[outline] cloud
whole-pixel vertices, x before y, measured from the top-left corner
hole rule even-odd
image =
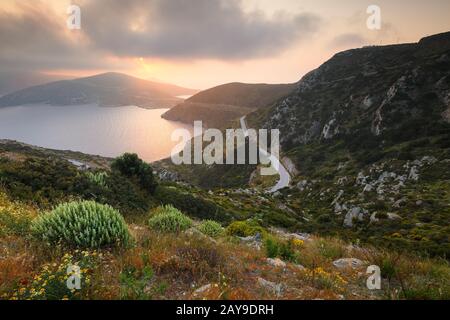
[[[24,69],[55,69],[98,68],[107,67],[109,62],[103,57],[150,57],[166,59],[220,59],[224,60],[247,59],[278,54],[306,39],[319,28],[319,17],[308,13],[294,14],[279,12],[269,18],[263,11],[245,12],[239,0],[79,0],[82,16],[82,29],[71,34],[65,26],[66,20],[65,12],[56,12],[44,1],[21,0],[13,2],[17,10],[13,12],[0,9],[0,68],[5,69],[19,66]]]
[[[83,7],[85,29],[94,43],[101,48],[122,56],[152,56],[168,58],[207,58],[230,59],[246,59],[278,53],[306,38],[317,30],[319,18],[307,13],[292,15],[281,12],[270,18],[260,11],[244,12],[238,0],[133,0],[129,1],[113,0],[95,0]]]
[[[12,12],[0,9],[0,71],[17,70],[37,70],[41,69],[76,68],[80,67],[85,68],[97,67],[103,65],[99,61],[97,52],[91,51],[90,47],[84,43],[82,33],[77,37],[68,37],[66,26],[66,17],[55,12],[46,3],[39,1],[16,1],[15,6],[16,11]]]

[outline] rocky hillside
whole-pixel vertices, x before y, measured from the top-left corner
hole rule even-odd
[[[124,74],[116,73],[107,73],[90,77],[71,80],[58,81],[21,90],[17,92],[6,95],[0,98],[0,107],[30,104],[46,104],[62,106],[69,105],[94,104],[98,104],[102,106],[113,106],[136,105],[142,107],[153,108],[172,107],[183,100],[176,97],[176,96],[195,93],[195,90],[183,88],[174,85],[157,83],[136,78]]]
[[[341,139],[350,148],[369,154],[376,160],[377,153],[391,145],[418,138],[448,134],[450,99],[450,33],[422,39],[419,43],[384,47],[370,47],[342,52],[303,78],[299,83],[295,92],[265,113],[255,115],[262,127],[280,129],[284,150],[290,150],[298,146],[316,142],[325,143]]]
[[[293,94],[274,106],[252,114],[249,118],[255,127],[280,128],[284,154],[290,158],[299,172],[294,186],[282,193],[287,203],[303,217],[304,228],[326,232],[339,232],[345,236],[410,250],[416,250],[448,257],[450,250],[450,175],[450,122],[448,117],[450,108],[450,32],[422,39],[420,43],[380,47],[370,47],[342,52],[303,78]]]
[[[423,39],[419,43],[379,47],[369,47],[342,52],[304,77],[290,95],[276,104],[258,110],[247,117],[249,127],[280,129],[283,157],[293,175],[292,185],[276,194],[275,198],[282,202],[286,213],[294,217],[296,222],[290,225],[292,229],[307,232],[338,235],[352,241],[361,241],[398,249],[448,257],[450,253],[450,125],[449,121],[450,95],[450,32]],[[214,189],[241,184],[241,188],[267,188],[267,184],[255,177],[255,167],[241,166],[239,173],[236,166],[210,166],[206,169],[200,166],[170,167],[188,180],[198,182],[202,187]]]
[[[115,160],[64,151],[48,150],[9,141],[0,142],[0,299],[22,300],[139,299],[185,300],[220,299],[328,299],[332,300],[417,299],[450,299],[450,268],[446,260],[425,258],[375,246],[362,245],[356,240],[347,242],[335,237],[323,237],[300,231],[307,229],[299,223],[299,216],[285,205],[286,201],[281,195],[274,197],[257,190],[229,189],[206,191],[180,183],[165,182],[158,179],[156,191],[150,192],[143,183],[140,159],[135,158],[128,166],[116,166],[120,158]],[[366,269],[371,265],[378,265],[381,271],[381,290],[368,290]],[[74,264],[81,268],[81,290],[69,290],[66,285],[68,277],[67,268]],[[110,220],[101,222],[104,215],[116,217],[114,225],[121,224],[123,229],[104,229],[111,226]],[[124,233],[130,240],[126,243],[119,241]],[[60,214],[70,209],[75,211],[76,215]],[[166,172],[157,171],[158,177],[167,178]],[[59,215],[56,225],[52,224],[52,215]],[[76,231],[82,222],[83,232]],[[89,234],[92,241],[83,241]],[[95,243],[107,240],[102,246]]]
[[[188,99],[183,103],[176,106],[164,114],[163,118],[170,120],[183,122],[191,124],[195,121],[202,120],[205,126],[213,128],[221,128],[229,124],[230,121],[235,120],[262,107],[271,105],[280,99],[286,96],[293,90],[295,86],[291,84],[284,85],[256,84],[230,83],[207,90],[201,92]]]

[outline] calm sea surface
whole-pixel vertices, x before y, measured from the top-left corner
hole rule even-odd
[[[79,151],[90,154],[114,157],[127,152],[137,153],[140,157],[149,162],[159,160],[170,156],[172,149],[178,142],[171,142],[171,133],[178,128],[186,128],[192,133],[192,127],[181,123],[164,120],[160,117],[168,109],[157,109],[149,110],[132,106],[113,108],[105,108],[94,105],[74,106],[66,106],[62,107],[43,105],[33,105],[16,107],[0,108],[0,139],[10,139],[34,145],[53,149]]]

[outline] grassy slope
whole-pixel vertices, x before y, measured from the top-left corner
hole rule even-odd
[[[267,254],[264,248],[260,251],[241,243],[232,237],[224,236],[214,241],[196,233],[164,234],[149,230],[145,222],[150,215],[143,215],[140,222],[129,223],[130,229],[136,239],[135,245],[127,249],[106,249],[82,252],[76,249],[62,246],[46,246],[29,237],[26,222],[37,214],[35,208],[12,202],[0,192],[0,224],[4,232],[0,236],[0,298],[5,299],[15,299],[27,296],[32,287],[38,292],[37,296],[45,300],[58,282],[65,283],[65,277],[57,281],[48,277],[56,274],[68,256],[78,259],[89,258],[90,264],[83,272],[90,280],[74,297],[84,299],[268,299],[401,299],[405,298],[426,299],[450,298],[450,268],[447,262],[420,258],[364,247],[350,246],[338,239],[314,237],[307,241],[298,243],[293,251],[296,257],[283,268],[274,267],[267,263]],[[372,264],[381,265],[384,277],[381,291],[369,291],[365,286],[366,278],[364,266],[360,268],[337,269],[332,263],[336,259],[349,257],[361,259],[367,265]],[[260,278],[282,286],[279,292],[261,284]],[[212,285],[200,294],[195,290],[207,284]],[[301,269],[297,263],[301,264],[307,269]]]
[[[204,201],[217,205],[213,212],[221,208],[235,219],[241,220],[252,218],[261,223],[265,237],[280,246],[287,243],[288,233],[270,229],[272,225],[293,226],[293,222],[300,220],[294,213],[289,213],[283,205],[285,200],[270,197],[260,193],[249,193],[243,190],[221,190],[211,193],[198,189],[176,184],[166,184],[161,186],[166,192],[155,196],[149,203],[148,210],[127,211],[125,218],[136,240],[135,246],[125,249],[107,249],[85,252],[59,245],[48,246],[33,239],[29,232],[30,221],[49,207],[32,201],[20,200],[21,193],[15,195],[13,201],[10,186],[0,192],[0,298],[22,298],[30,294],[32,288],[44,291],[36,296],[43,298],[65,298],[46,296],[47,292],[54,292],[54,286],[65,283],[64,273],[60,280],[50,279],[50,275],[61,274],[57,269],[65,270],[65,260],[68,256],[78,260],[88,259],[90,263],[83,272],[91,281],[71,298],[94,299],[118,299],[122,298],[143,299],[278,299],[356,299],[411,298],[428,299],[449,298],[450,268],[445,260],[422,258],[410,254],[366,246],[352,245],[334,237],[313,236],[307,241],[298,243],[279,256],[287,262],[287,268],[275,268],[266,261],[268,256],[273,257],[273,244],[269,253],[265,244],[258,251],[232,236],[223,236],[213,241],[193,231],[177,235],[164,234],[148,229],[147,222],[152,213],[152,208],[162,202],[185,206],[188,214],[196,220],[210,218],[204,215],[208,208]],[[340,258],[359,258],[367,264],[380,265],[384,278],[382,291],[369,291],[365,286],[365,268],[340,270],[333,266],[332,262]],[[8,157],[14,150],[14,162],[20,162],[29,157],[40,158],[50,152],[56,161],[59,152],[32,148],[19,151],[17,144],[8,145]],[[277,292],[262,284],[260,278],[281,285],[282,290]],[[211,283],[211,288],[201,293],[195,293],[196,289]],[[50,171],[58,181],[64,172]],[[192,205],[203,204],[198,212],[192,211]],[[181,194],[194,198],[186,203]],[[46,198],[54,193],[40,193],[41,197]],[[75,194],[75,198],[86,197],[84,193]],[[115,203],[116,208],[123,207],[124,203]],[[55,204],[66,199],[54,198]],[[131,193],[140,191],[131,187]],[[302,264],[306,269],[302,269],[296,265]],[[12,169],[4,164],[3,169]],[[231,221],[223,221],[225,226]],[[294,226],[295,231],[302,230]],[[86,161],[90,156],[84,155]],[[53,188],[60,186],[52,184]]]

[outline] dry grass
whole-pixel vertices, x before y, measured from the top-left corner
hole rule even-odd
[[[126,297],[141,299],[245,299],[253,300],[278,299],[428,299],[449,299],[450,268],[448,262],[421,258],[373,248],[363,248],[351,247],[339,239],[313,237],[307,241],[299,243],[294,249],[297,262],[307,269],[303,269],[290,262],[285,268],[275,268],[267,263],[264,249],[258,251],[229,237],[221,237],[215,241],[194,233],[164,234],[149,230],[143,223],[129,225],[136,242],[131,249],[103,249],[94,269],[90,274],[91,280],[89,287],[85,293],[89,299],[120,299]],[[46,264],[58,264],[66,253],[73,253],[75,249],[56,246],[51,247],[35,241],[31,237],[16,235],[5,235],[0,237],[0,297],[7,298],[20,287],[27,286]],[[365,287],[366,276],[365,270],[339,270],[332,265],[337,258],[357,258],[380,266],[384,276],[383,291],[374,293]],[[277,292],[258,283],[259,277],[281,286],[281,290]],[[198,288],[209,284],[210,288],[200,293],[194,293]],[[8,202],[3,198],[3,207]]]

